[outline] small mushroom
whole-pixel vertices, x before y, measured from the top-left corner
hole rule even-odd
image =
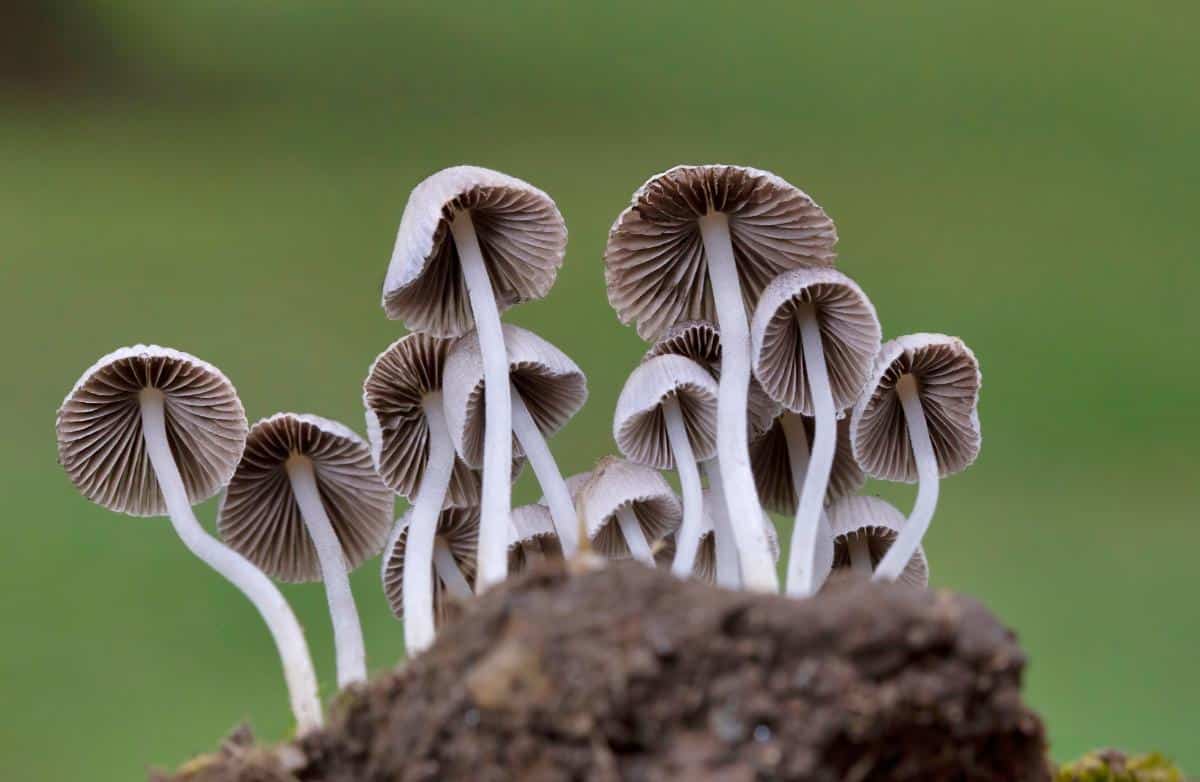
[[[853,405],[865,383],[880,342],[880,326],[872,303],[852,280],[834,269],[798,269],[781,274],[764,289],[751,326],[752,360],[755,374],[766,393],[786,408],[816,418],[811,454],[796,509],[788,566],[787,593],[797,596],[814,595],[824,567],[815,561],[821,529],[820,517],[836,449],[836,423],[839,412]]]
[[[273,578],[286,582],[324,581],[334,634],[339,688],[366,680],[366,665],[361,626],[347,574],[380,551],[389,533],[394,499],[375,471],[368,444],[354,432],[338,422],[307,414],[279,413],[256,423],[249,431],[245,452],[220,502],[217,527],[223,540]]]
[[[548,508],[541,504],[531,504],[515,508],[512,513],[513,532],[508,551],[510,575],[518,573],[535,563],[541,562],[547,559],[563,559],[563,551]]]
[[[435,626],[440,627],[455,615],[453,608],[454,601],[465,601],[471,598],[477,574],[476,555],[480,525],[480,516],[478,508],[447,508],[441,511],[437,519],[432,567],[428,566],[421,568],[431,582],[432,603]],[[406,577],[406,549],[413,510],[409,510],[396,524],[384,548],[381,573],[384,592],[393,614],[407,623],[409,619],[404,612],[406,605],[404,593],[407,584],[414,583],[411,577]]]
[[[977,407],[982,374],[974,354],[960,339],[940,334],[921,333],[903,336],[885,343],[879,351],[867,392],[853,410],[850,435],[854,453],[866,474],[884,480],[918,482],[918,492],[914,508],[896,541],[876,570],[874,580],[896,580],[916,551],[929,527],[937,503],[939,478],[965,470],[976,459],[982,442]]]
[[[834,537],[834,571],[837,575],[830,578],[836,582],[844,580],[838,577],[848,574],[853,576],[852,580],[869,581],[876,567],[894,544],[905,523],[903,514],[884,500],[871,496],[845,496],[828,506],[828,515]],[[918,546],[898,576],[899,581],[908,585],[922,588],[928,585],[929,570],[924,550]]]
[[[322,714],[311,657],[300,624],[277,587],[249,561],[208,534],[195,516],[191,506],[215,495],[232,476],[246,443],[247,425],[244,409],[232,385],[218,369],[188,354],[159,346],[135,345],[105,355],[84,373],[58,409],[56,424],[59,462],[85,498],[111,510],[137,516],[169,516],[176,532],[190,551],[241,590],[263,617],[280,653],[293,713],[302,733],[322,725]]]
[[[579,489],[577,504],[593,548],[602,555],[611,558],[622,558],[630,556],[647,565],[654,566],[653,544],[666,537],[678,528],[682,516],[679,501],[661,475],[654,469],[613,457],[606,457],[597,464],[586,483]]]
[[[700,475],[697,462],[712,458],[716,450],[717,383],[702,366],[683,356],[667,354],[647,359],[631,373],[619,397],[613,424],[613,434],[619,448],[627,459],[662,470],[675,469],[679,475],[683,497],[683,521],[676,539],[677,551],[671,570],[682,579],[692,572],[702,530],[703,516]]]
[[[511,494],[510,400],[507,376],[509,364],[501,331],[500,312],[515,304],[544,297],[552,287],[564,257],[567,233],[561,214],[548,194],[523,181],[491,170],[470,166],[457,166],[434,173],[415,187],[406,204],[383,289],[383,306],[389,318],[403,320],[410,329],[444,337],[458,337],[476,328],[487,385],[487,408],[493,434],[484,447],[482,514],[480,541],[480,589],[504,580]]]
[[[740,573],[734,572],[731,577],[722,575],[716,536],[718,524],[727,511],[724,502],[709,489],[705,489],[702,495],[703,505],[703,516],[702,531],[693,569],[691,575],[701,581],[731,589],[737,589],[740,585]],[[763,514],[764,531],[768,538],[773,557],[778,561],[779,553],[779,543],[776,529],[769,516]],[[665,549],[673,554],[676,547],[677,534],[673,534],[665,539]]]
[[[576,364],[559,349],[530,331],[505,323],[502,332],[508,358],[512,431],[506,437],[511,444],[515,433],[517,455],[527,458],[545,494],[565,555],[572,556],[578,548],[578,524],[570,493],[545,438],[556,432],[581,409],[587,398],[586,377]],[[493,419],[488,415],[487,382],[479,341],[471,333],[457,342],[448,355],[445,367],[444,407],[451,437],[459,454],[468,465],[477,466],[484,460],[487,428],[493,425]]]
[[[720,327],[724,348],[722,352],[718,420],[719,463],[747,586],[755,590],[778,591],[778,581],[765,537],[756,521],[761,514],[749,465],[747,415],[751,372],[747,306],[753,307],[766,283],[786,269],[832,265],[836,235],[832,220],[805,194],[772,173],[736,166],[678,166],[650,179],[634,194],[631,206],[619,216],[610,233],[604,259],[609,300],[623,323],[635,322],[642,338],[657,339],[674,323],[698,319],[715,321]]]

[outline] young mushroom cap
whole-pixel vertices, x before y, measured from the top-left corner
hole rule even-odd
[[[727,513],[723,503],[718,502],[709,488],[702,492],[703,502],[703,530],[693,567],[692,575],[697,579],[712,584],[717,582],[717,559],[714,513]],[[764,513],[763,524],[772,556],[777,562],[780,556],[780,546],[777,531],[774,524],[768,516]],[[661,550],[656,555],[656,560],[663,565],[669,565],[675,554],[677,531],[663,539]]]
[[[661,474],[654,469],[613,457],[606,457],[597,464],[588,480],[577,493],[577,505],[593,547],[599,554],[612,558],[630,557],[630,551],[616,521],[617,511],[623,507],[629,507],[651,545],[673,532],[680,524],[682,511],[679,501]]]
[[[977,406],[982,377],[974,353],[959,339],[941,334],[920,333],[899,337],[886,343],[880,349],[866,393],[855,407],[851,420],[850,437],[856,459],[869,476],[891,481],[916,482],[918,472],[902,405],[897,392],[897,383],[905,374],[913,377],[927,424],[930,441],[937,461],[938,473],[942,477],[962,471],[972,464],[981,449],[981,434]]]
[[[446,337],[459,336],[474,328],[474,318],[450,226],[457,212],[469,211],[488,276],[492,283],[497,307],[501,312],[517,303],[544,297],[552,287],[564,257],[567,232],[561,213],[546,193],[524,181],[498,172],[473,166],[457,166],[434,173],[415,187],[406,204],[383,289],[382,303],[388,318],[403,320],[409,329]]]
[[[541,504],[531,504],[512,509],[513,538],[508,548],[509,568],[510,575],[523,571],[529,564],[529,553],[534,552],[542,558],[563,559],[563,551],[549,509]]]
[[[851,569],[850,537],[865,536],[871,560],[871,570],[881,561],[897,537],[906,520],[903,514],[889,503],[877,497],[869,496],[847,496],[839,499],[830,506],[827,512],[834,538],[834,572]],[[899,576],[898,582],[915,587],[927,587],[929,579],[929,567],[923,548],[918,548]],[[839,580],[831,578],[835,588]]]
[[[705,369],[690,359],[677,355],[662,355],[647,360],[636,368],[628,379],[618,399],[613,426],[613,435],[621,452],[632,461],[659,469],[675,469],[677,465],[669,437],[663,402],[672,397],[677,401],[688,437],[697,462],[712,458],[716,452],[717,383]]]
[[[436,535],[447,547],[462,574],[470,586],[474,587],[476,571],[476,552],[480,523],[479,508],[448,508],[441,511],[437,522]],[[390,609],[397,618],[404,619],[403,583],[408,529],[411,512],[410,510],[396,524],[384,547],[381,568],[383,588]],[[436,625],[440,626],[453,615],[449,607],[446,585],[430,566],[430,576],[434,584],[433,596]]]
[[[787,440],[782,421],[785,416],[793,416],[800,419],[808,445],[811,450],[814,434],[814,419],[785,410],[767,432],[750,444],[750,458],[760,499],[765,508],[779,513],[790,514],[795,512],[799,499],[796,491]],[[838,421],[835,452],[825,498],[826,503],[858,491],[865,483],[866,477],[853,455],[849,437],[850,419],[846,417]]]
[[[135,345],[106,354],[85,372],[66,397],[56,415],[58,458],[71,480],[86,498],[110,510],[136,516],[166,516],[168,508],[148,456],[143,434],[140,394],[150,388],[162,393],[167,438],[190,502],[194,505],[215,495],[234,473],[245,444],[248,429],[244,409],[231,383],[217,368],[189,354],[153,345]]]
[[[340,423],[312,415],[279,413],[256,423],[250,431],[244,456],[221,499],[217,525],[223,540],[273,578],[286,582],[322,581],[320,562],[294,493],[286,465],[289,459],[298,455],[311,459],[313,473],[323,505],[340,544],[348,572],[379,552],[389,533],[394,497],[375,471],[366,441]]]

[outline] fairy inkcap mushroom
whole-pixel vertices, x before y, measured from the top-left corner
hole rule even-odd
[[[471,598],[476,574],[476,554],[480,523],[480,514],[478,508],[446,508],[437,517],[433,562],[422,567],[420,577],[429,579],[431,583],[433,621],[438,628],[451,616],[448,597],[460,602]],[[384,592],[393,614],[407,623],[411,620],[405,613],[406,605],[404,591],[414,580],[406,574],[406,551],[412,514],[411,509],[396,524],[384,548],[381,571]],[[410,655],[415,654],[421,650],[408,647],[406,638],[406,646]],[[412,560],[412,565],[423,564]]]
[[[750,367],[747,306],[753,307],[766,283],[787,269],[832,265],[837,234],[832,221],[805,193],[771,173],[735,165],[678,166],[650,179],[634,194],[631,206],[620,215],[610,231],[604,258],[608,298],[623,323],[634,322],[643,339],[658,339],[676,322],[699,319],[717,322],[723,341],[720,378],[718,443],[719,461],[747,586],[756,590],[779,591],[766,540],[756,520],[760,514],[747,453],[748,436],[747,419]]]
[[[339,688],[367,679],[362,630],[347,574],[380,551],[390,531],[394,499],[374,468],[367,443],[344,425],[315,415],[279,413],[256,423],[250,430],[244,454],[221,499],[218,515],[218,530],[223,540],[269,575],[284,582],[324,581],[334,634]]]
[[[244,410],[234,388],[218,369],[188,354],[159,346],[135,345],[106,354],[83,374],[58,410],[56,422],[59,461],[84,496],[102,507],[136,516],[168,515],[183,544],[195,555],[240,589],[252,601],[269,628],[281,657],[293,713],[302,733],[322,725],[322,717],[315,674],[303,631],[279,589],[249,561],[207,533],[195,516],[191,506],[213,496],[233,475],[248,436]]]
[[[602,555],[612,558],[632,557],[649,566],[655,566],[652,545],[677,529],[681,518],[679,501],[659,472],[651,468],[613,457],[605,457],[594,468],[589,479],[578,491],[577,504],[593,548]]]
[[[383,306],[389,318],[403,320],[410,329],[450,338],[477,328],[487,385],[487,415],[494,423],[484,449],[480,578],[481,588],[503,580],[508,532],[511,409],[507,379],[508,363],[501,331],[500,312],[515,304],[544,297],[552,287],[564,257],[567,233],[561,214],[548,194],[523,181],[488,169],[460,165],[434,173],[413,189],[402,216],[383,290]]]
[[[861,581],[870,580],[876,566],[895,542],[905,523],[903,514],[884,500],[871,496],[847,496],[839,499],[829,506],[828,515],[833,535],[835,549],[833,567],[836,572],[849,571]],[[899,581],[911,586],[924,587],[928,585],[929,570],[924,550],[920,546],[906,562],[898,577]]]
[[[521,572],[534,563],[550,559],[562,559],[563,552],[553,520],[547,507],[540,504],[531,504],[512,509],[512,537],[508,551],[510,575]]]
[[[982,441],[977,408],[981,379],[979,365],[973,353],[960,339],[942,334],[919,333],[900,337],[885,343],[880,350],[865,394],[853,410],[850,436],[856,458],[869,476],[885,480],[919,483],[914,508],[893,546],[875,570],[874,580],[896,580],[920,544],[930,524],[937,503],[939,478],[965,470],[976,458]]]
[[[716,528],[721,516],[728,512],[722,500],[716,497],[711,489],[707,489],[702,492],[703,504],[703,519],[701,536],[691,575],[700,580],[727,588],[735,589],[739,587],[740,575],[735,569],[732,573],[722,574],[716,540]],[[771,519],[764,513],[763,523],[773,557],[777,560],[779,556],[779,545],[777,533]],[[678,537],[677,532],[667,539],[673,549]],[[736,569],[737,563],[734,559],[732,563]]]
[[[791,270],[778,276],[764,289],[751,325],[752,361],[754,371],[765,392],[788,409],[816,418],[812,450],[795,514],[788,568],[787,593],[801,597],[816,593],[816,579],[819,569],[813,558],[820,529],[820,515],[836,450],[836,420],[839,412],[853,405],[865,384],[880,343],[880,325],[873,306],[857,284],[838,271],[824,268]]]

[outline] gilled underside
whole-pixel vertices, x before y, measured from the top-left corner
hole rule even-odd
[[[445,542],[468,584],[474,587],[476,572],[476,556],[480,519],[478,508],[451,508],[442,511],[438,518],[436,537]],[[400,531],[392,548],[384,553],[386,560],[383,572],[383,589],[391,610],[399,618],[403,619],[403,581],[408,531],[407,526]],[[444,584],[431,569],[435,623],[438,627],[457,616],[462,606],[450,599]]]
[[[882,560],[898,533],[889,527],[879,526],[866,526],[835,537],[833,566],[834,570],[851,568],[851,557],[848,536],[865,536],[870,556],[872,570]],[[898,581],[909,586],[924,588],[928,583],[928,565],[923,551],[918,549],[901,573]]]
[[[749,453],[760,500],[764,506],[776,512],[790,514],[795,512],[799,499],[795,490],[786,436],[781,423],[777,419],[771,429],[750,444]],[[825,498],[826,504],[839,497],[850,495],[858,491],[865,484],[865,475],[854,458],[849,438],[849,417],[838,422],[835,452]],[[810,449],[814,436],[814,419],[802,416],[802,424]]]

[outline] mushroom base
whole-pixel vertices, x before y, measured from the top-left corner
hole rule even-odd
[[[1043,724],[1019,699],[1024,656],[1012,635],[979,603],[953,595],[862,583],[806,601],[723,591],[624,561],[572,576],[559,564],[548,562],[468,605],[462,619],[444,628],[432,648],[400,670],[343,694],[325,728],[282,747],[258,748],[243,739],[160,780],[199,782],[342,782],[371,779],[452,780],[757,780],[1049,780]]]

